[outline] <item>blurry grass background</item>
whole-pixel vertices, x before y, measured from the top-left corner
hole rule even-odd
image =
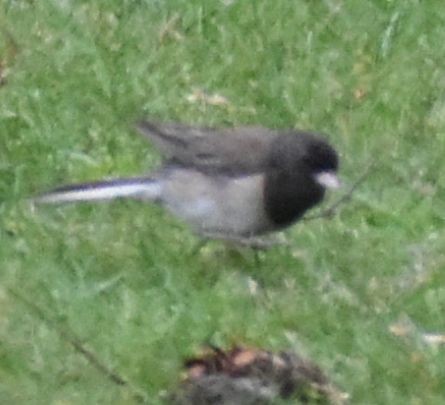
[[[353,2],[338,0],[308,1],[173,0],[25,1],[1,0],[0,13],[0,404],[134,404],[132,388],[115,384],[74,349],[58,330],[72,331],[101,362],[116,370],[155,403],[177,382],[182,360],[206,342],[225,346],[238,342],[272,349],[293,348],[317,361],[357,404],[442,404],[445,397],[445,346],[427,344],[423,333],[445,333],[445,167],[445,8],[441,1],[393,0]],[[251,124],[276,128],[291,127],[323,131],[342,154],[342,180],[351,184],[374,159],[377,167],[334,219],[302,222],[287,232],[292,247],[272,249],[255,261],[252,254],[234,255],[215,242],[194,254],[197,239],[184,226],[157,207],[130,202],[31,209],[24,199],[34,193],[61,183],[137,174],[156,166],[160,157],[133,129],[134,120],[142,117],[216,126]],[[32,305],[38,306],[50,322],[42,320]]]

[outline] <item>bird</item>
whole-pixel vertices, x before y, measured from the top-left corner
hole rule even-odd
[[[112,200],[118,198],[130,198],[159,204],[191,227],[194,232],[207,239],[217,239],[246,241],[287,228],[296,222],[310,209],[322,201],[327,189],[335,189],[341,185],[338,177],[339,157],[337,152],[324,136],[313,132],[290,129],[273,129],[252,126],[225,128],[202,127],[172,122],[139,121],[136,126],[140,133],[150,141],[163,157],[162,164],[147,175],[67,185],[55,188],[33,198],[34,203],[56,203]]]

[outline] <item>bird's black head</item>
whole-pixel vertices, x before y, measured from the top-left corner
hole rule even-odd
[[[277,136],[272,146],[269,158],[269,167],[267,172],[264,193],[266,210],[271,220],[279,227],[287,226],[302,216],[304,212],[321,201],[327,187],[338,187],[338,181],[335,175],[339,165],[338,155],[331,145],[322,137],[309,133],[294,132]]]
[[[323,139],[317,136],[309,136],[305,141],[306,146],[303,155],[303,159],[308,168],[315,173],[325,172],[329,171],[334,173],[338,170],[339,162],[338,155],[331,145],[329,144]]]

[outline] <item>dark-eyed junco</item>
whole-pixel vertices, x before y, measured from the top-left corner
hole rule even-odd
[[[128,178],[63,186],[36,197],[34,201],[42,203],[57,203],[61,202],[107,200],[124,197],[159,203],[187,223],[201,235],[225,239],[248,238],[284,228],[294,223],[309,209],[321,201],[327,188],[335,188],[340,185],[336,175],[338,167],[338,154],[325,139],[313,133],[290,130],[274,130],[258,127],[247,127],[228,129],[216,129],[196,127],[173,123],[156,123],[144,121],[138,124],[138,130],[153,143],[165,157],[165,162],[160,168],[145,177]]]

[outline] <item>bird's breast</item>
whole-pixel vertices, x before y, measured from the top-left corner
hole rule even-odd
[[[168,174],[162,181],[162,202],[165,207],[199,231],[223,233],[242,236],[246,236],[263,233],[271,229],[272,224],[267,218],[264,207],[263,190],[264,183],[262,175],[253,175],[241,177],[234,177],[214,176],[190,169],[178,169],[170,170]]]
[[[277,228],[282,228],[287,226],[298,220],[306,211],[321,201],[324,194],[323,188],[317,184],[312,176],[302,171],[297,171],[290,173],[285,173],[278,171],[268,175],[265,180],[264,194],[265,210],[267,215]]]

